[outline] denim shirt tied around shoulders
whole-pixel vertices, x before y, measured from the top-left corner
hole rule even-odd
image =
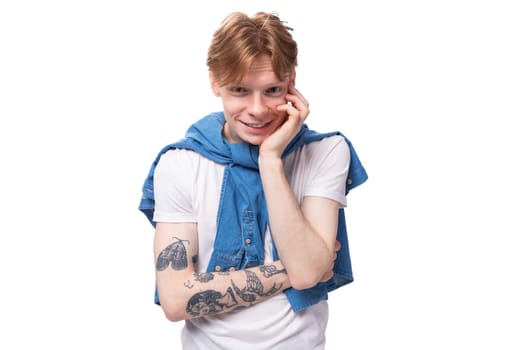
[[[264,236],[269,220],[258,167],[258,147],[245,143],[228,144],[222,136],[222,131],[225,121],[223,112],[217,112],[204,117],[189,128],[184,138],[178,142],[165,146],[159,153],[153,163],[143,186],[139,210],[143,212],[154,227],[153,215],[155,202],[153,187],[153,178],[155,169],[161,156],[170,149],[178,148],[192,150],[213,161],[225,165],[217,218],[217,231],[212,255],[206,272],[237,270],[264,264]],[[320,283],[310,289],[300,290],[290,288],[284,291],[294,311],[298,312],[328,298],[328,293],[353,281],[353,277],[345,219],[344,209],[340,208],[337,239],[341,244],[341,248],[338,252],[334,267],[334,275],[329,281]],[[305,124],[284,151],[283,158],[304,145],[332,135],[341,135],[346,141],[352,154],[346,184],[346,194],[353,188],[365,182],[368,177],[350,141],[339,132],[321,133],[310,130]],[[155,303],[160,304],[156,288],[155,290]],[[273,259],[278,259],[278,253],[275,248]]]

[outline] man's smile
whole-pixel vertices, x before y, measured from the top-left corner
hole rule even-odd
[[[258,129],[262,129],[271,124],[273,122],[261,123],[249,123],[242,121],[239,122],[242,123],[242,124],[251,128]]]

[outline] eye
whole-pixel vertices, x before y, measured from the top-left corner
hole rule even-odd
[[[282,94],[283,90],[280,86],[274,86],[267,89],[266,92],[269,95],[276,96],[280,96]]]
[[[239,86],[233,86],[235,87],[230,87],[229,90],[232,94],[237,95],[245,95],[247,93],[247,89]]]

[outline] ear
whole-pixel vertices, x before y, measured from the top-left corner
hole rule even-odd
[[[220,96],[219,90],[219,86],[218,82],[214,79],[212,72],[210,70],[209,74],[209,78],[212,91],[215,96],[218,97]]]

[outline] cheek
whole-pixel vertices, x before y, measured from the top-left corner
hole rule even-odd
[[[222,103],[230,109],[240,109],[245,107],[246,102],[245,100],[241,98],[237,98],[233,97],[229,96],[231,97],[225,97],[222,99]]]
[[[287,103],[287,102],[284,97],[283,98],[275,99],[268,103],[269,108],[279,115],[283,115],[286,113],[278,111],[277,108],[279,106]]]
[[[279,114],[279,121],[278,125],[282,125],[287,119],[288,115],[286,112],[278,112]]]
[[[241,102],[237,99],[225,98],[222,99],[224,109],[233,112],[231,113],[235,113],[237,111],[242,110],[243,106]]]

